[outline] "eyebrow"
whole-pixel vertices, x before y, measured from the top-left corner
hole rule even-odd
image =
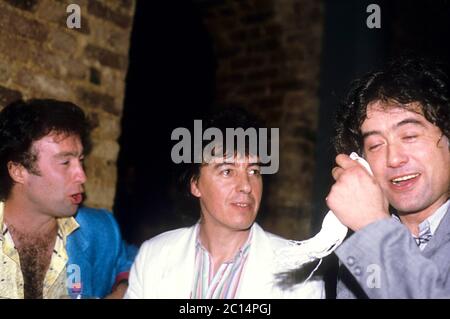
[[[62,152],[55,155],[56,158],[75,157],[82,157],[83,155],[84,154],[79,154],[76,152]]]
[[[392,129],[397,129],[403,126],[408,124],[412,124],[420,126],[424,128],[425,128],[425,124],[421,121],[417,119],[411,118],[407,118],[397,123],[392,126]],[[377,130],[373,130],[363,133],[362,136],[363,140],[373,135],[381,135],[381,131]]]
[[[227,163],[226,162],[222,163],[214,164],[213,168],[216,169],[218,169],[224,166],[230,165],[235,166],[236,166],[236,163],[232,162],[234,163]],[[259,162],[255,162],[257,163],[248,163],[248,166],[261,166],[261,163]]]

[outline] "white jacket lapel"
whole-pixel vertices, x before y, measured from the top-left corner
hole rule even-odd
[[[196,225],[187,229],[182,239],[178,241],[176,245],[169,252],[167,256],[168,262],[164,261],[164,264],[172,266],[163,271],[161,281],[163,287],[161,287],[161,298],[176,298],[185,299],[190,298],[192,287],[195,264],[195,252],[196,236],[198,225],[197,223]]]
[[[247,263],[244,268],[241,279],[242,281],[236,298],[274,298],[274,266],[274,253],[269,239],[260,226],[255,223],[253,226],[253,235],[251,241],[251,245]]]

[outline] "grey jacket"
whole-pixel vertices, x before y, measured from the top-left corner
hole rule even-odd
[[[403,225],[393,219],[384,220],[371,224],[350,236],[336,251],[341,263],[337,287],[337,298],[450,298],[450,209],[448,209],[435,233],[423,251],[418,248],[408,229]]]

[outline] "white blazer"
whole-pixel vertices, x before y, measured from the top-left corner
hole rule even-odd
[[[132,267],[129,279],[129,287],[124,298],[147,298],[186,299],[190,298],[194,278],[196,237],[198,224],[191,227],[178,229],[161,234],[143,243]],[[293,298],[325,298],[325,292],[323,280],[311,279],[304,283],[295,285],[287,289],[283,289],[275,285],[274,274],[277,273],[275,261],[275,250],[287,246],[287,240],[264,231],[260,226],[254,223],[250,249],[248,258],[243,270],[240,286],[237,291],[236,298],[254,299]]]

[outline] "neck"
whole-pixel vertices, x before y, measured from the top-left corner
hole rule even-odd
[[[199,234],[201,243],[208,251],[212,257],[215,268],[224,262],[234,257],[239,249],[242,247],[247,240],[250,233],[250,229],[241,231],[225,230],[218,230],[201,223]]]
[[[57,229],[57,222],[56,218],[42,213],[38,211],[24,201],[11,194],[10,198],[4,202],[4,220],[8,225],[12,225],[20,233],[32,235],[46,235],[55,233]]]
[[[414,236],[418,236],[419,232],[419,225],[425,220],[431,216],[449,199],[445,196],[436,201],[425,209],[418,212],[410,213],[399,212],[399,217],[401,221],[410,231]]]

